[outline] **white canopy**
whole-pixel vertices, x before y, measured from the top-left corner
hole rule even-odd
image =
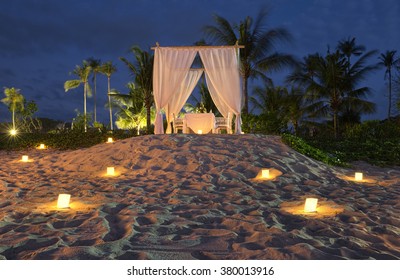
[[[211,97],[221,114],[227,118],[229,111],[236,115],[235,133],[241,134],[241,118],[240,114],[242,106],[242,95],[240,82],[238,49],[239,45],[226,47],[156,47],[155,51],[153,77],[153,90],[156,108],[155,134],[164,134],[162,111],[160,110],[165,109],[168,124],[171,122],[172,116],[180,111],[197,83],[202,73],[202,70],[191,70],[190,68],[198,52],[204,65],[207,84]],[[167,127],[167,134],[171,131],[171,127]]]

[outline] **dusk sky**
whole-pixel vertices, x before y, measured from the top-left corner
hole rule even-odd
[[[118,58],[122,56],[133,62],[133,56],[128,49],[135,44],[148,51],[157,41],[162,46],[190,45],[204,37],[202,26],[213,24],[213,13],[221,16],[236,24],[247,16],[256,17],[262,6],[271,11],[266,21],[266,28],[284,27],[293,35],[294,41],[292,45],[277,46],[277,50],[292,54],[298,58],[317,52],[325,54],[328,46],[335,48],[338,41],[350,37],[355,37],[357,43],[366,46],[367,50],[377,49],[379,53],[394,49],[400,51],[400,2],[396,0],[281,0],[277,1],[253,0],[122,0],[115,1],[95,0],[90,1],[78,0],[59,1],[55,0],[20,0],[4,1],[0,1],[0,78],[1,98],[4,98],[3,87],[15,87],[21,89],[21,93],[29,100],[33,100],[38,104],[39,110],[37,116],[69,121],[76,115],[74,110],[83,111],[83,87],[65,93],[63,85],[66,80],[75,78],[68,74],[85,59],[93,57],[103,62],[112,61],[119,69],[111,78],[111,87],[126,93],[125,84],[132,80],[126,67]],[[373,94],[370,99],[378,104],[378,113],[367,118],[383,119],[387,113],[387,97],[385,93],[384,68],[370,76],[366,84],[372,88]],[[98,119],[104,123],[108,123],[107,112],[105,107],[107,87],[105,76],[98,75]],[[10,121],[11,117],[6,105],[0,104],[0,122]],[[281,85],[281,75],[269,75],[276,78],[275,85]],[[93,99],[88,99],[88,111],[93,111]],[[378,54],[375,60],[370,60],[371,64],[378,62]]]

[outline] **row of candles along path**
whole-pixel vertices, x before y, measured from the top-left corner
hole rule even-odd
[[[317,208],[318,200],[317,198],[306,198],[304,206],[304,213],[310,213],[317,212]],[[71,195],[69,194],[59,194],[57,204],[57,208],[64,209],[69,207]],[[264,167],[261,171],[261,179],[271,179],[270,170]],[[355,172],[354,180],[359,182],[363,181],[363,173],[359,172]],[[116,175],[114,167],[107,167],[106,176],[114,176]],[[29,162],[29,158],[27,155],[23,155],[21,161],[24,162]],[[45,145],[41,143],[38,149],[45,149]],[[112,138],[108,138],[107,143],[112,143],[114,142]]]
[[[62,209],[68,208],[70,207],[70,203],[71,195],[69,194],[59,194],[57,202],[57,208]],[[107,167],[107,171],[106,175],[109,176],[114,176],[116,175],[114,167]],[[23,155],[21,161],[24,162],[29,162],[29,156],[27,155]],[[46,145],[45,144],[41,144],[36,148],[42,150],[46,149]],[[113,138],[109,137],[106,143],[112,143],[114,142]]]

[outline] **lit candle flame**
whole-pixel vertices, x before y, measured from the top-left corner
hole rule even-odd
[[[203,133],[202,130],[198,130],[197,134],[202,134]]]
[[[23,155],[21,161],[24,162],[28,162],[29,161],[29,157],[27,155]]]
[[[109,137],[107,141],[107,143],[113,143],[113,138]]]

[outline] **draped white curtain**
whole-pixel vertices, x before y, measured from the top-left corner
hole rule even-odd
[[[155,50],[153,74],[153,91],[156,108],[155,131],[154,129],[155,134],[164,134],[163,122],[163,118],[161,113],[161,109],[165,108],[170,101],[173,95],[178,91],[180,86],[188,73],[196,55],[197,51],[194,49],[185,49],[161,48],[157,47]]]
[[[239,64],[236,48],[204,48],[199,50],[199,53],[204,66],[207,78],[207,84],[211,94],[212,94],[214,102],[216,101],[220,103],[221,108],[225,106],[230,111],[236,115],[235,131],[236,135],[241,133],[241,114],[242,100],[240,83]],[[216,102],[216,106],[219,108]]]
[[[228,105],[219,97],[218,93],[211,82],[209,80],[207,73],[205,73],[207,87],[210,93],[210,95],[215,105],[218,109],[218,110],[224,118],[227,118],[230,111],[230,109]]]
[[[173,95],[165,108],[165,111],[167,119],[167,124],[168,124],[166,132],[168,134],[172,132],[171,123],[173,116],[177,116],[193,91],[199,80],[203,72],[203,69],[191,69],[187,74],[184,80],[181,84],[177,92],[173,94]]]

